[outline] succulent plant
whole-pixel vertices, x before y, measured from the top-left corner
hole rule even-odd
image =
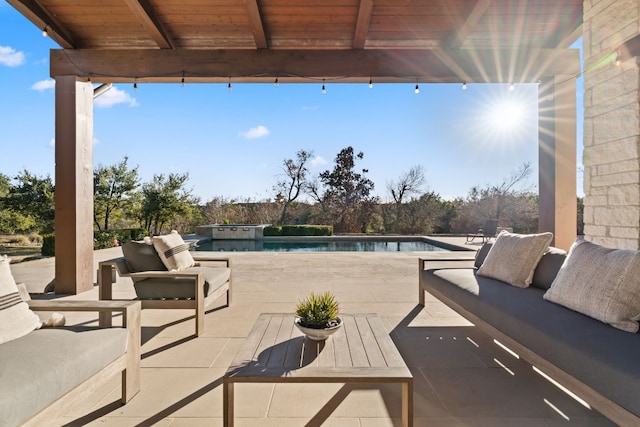
[[[328,291],[321,294],[316,294],[312,292],[309,296],[298,303],[296,307],[296,314],[300,319],[300,324],[306,328],[321,329],[338,325],[339,305],[334,295]]]

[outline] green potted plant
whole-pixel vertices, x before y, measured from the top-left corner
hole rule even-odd
[[[312,292],[309,296],[298,303],[296,307],[296,314],[295,325],[310,339],[319,341],[324,340],[337,331],[342,325],[342,320],[339,316],[339,305],[334,295],[328,291],[321,294],[316,294]]]

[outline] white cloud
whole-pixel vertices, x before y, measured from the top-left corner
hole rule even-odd
[[[310,165],[313,167],[320,166],[328,163],[327,160],[320,156],[317,156],[310,161]]]
[[[240,132],[239,135],[243,137],[248,139],[252,139],[261,138],[267,136],[270,132],[268,128],[262,125],[259,125],[259,126],[252,128],[245,132]]]
[[[0,46],[0,64],[10,67],[14,67],[19,66],[25,63],[26,58],[24,53],[16,50],[8,46]]]
[[[36,90],[42,92],[46,90],[53,89],[55,88],[55,80],[53,79],[45,79],[47,80],[42,80],[35,83],[31,86],[31,90]]]
[[[93,100],[96,107],[109,108],[114,105],[121,104],[129,104],[130,107],[136,107],[139,105],[136,100],[137,99],[131,97],[128,93],[115,87],[113,87]]]

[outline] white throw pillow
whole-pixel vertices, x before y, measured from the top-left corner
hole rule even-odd
[[[503,281],[517,287],[525,288],[532,284],[535,268],[552,241],[553,234],[549,232],[536,234],[519,234],[502,231],[495,240],[484,261],[477,271],[478,275]]]
[[[572,246],[564,263],[550,288],[544,295],[544,299],[564,306],[626,331],[634,333],[639,330],[640,310],[640,251],[634,250],[612,249],[597,245],[579,238]]]
[[[171,271],[180,271],[193,266],[195,262],[189,251],[189,245],[185,243],[181,236],[174,230],[170,234],[151,237],[154,246],[166,268]]]
[[[9,341],[19,338],[40,327],[41,323],[39,318],[34,312],[30,310],[27,303],[22,300],[17,286],[10,269],[10,259],[4,256],[0,258],[0,344]]]

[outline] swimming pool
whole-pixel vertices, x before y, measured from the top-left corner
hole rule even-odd
[[[196,251],[235,251],[240,252],[244,251],[277,252],[342,252],[346,251],[365,252],[394,252],[417,251],[447,251],[447,249],[437,246],[423,239],[374,239],[370,238],[354,239],[335,239],[299,238],[294,240],[290,239],[282,240],[269,239],[259,240],[211,240],[199,243],[195,248]]]

